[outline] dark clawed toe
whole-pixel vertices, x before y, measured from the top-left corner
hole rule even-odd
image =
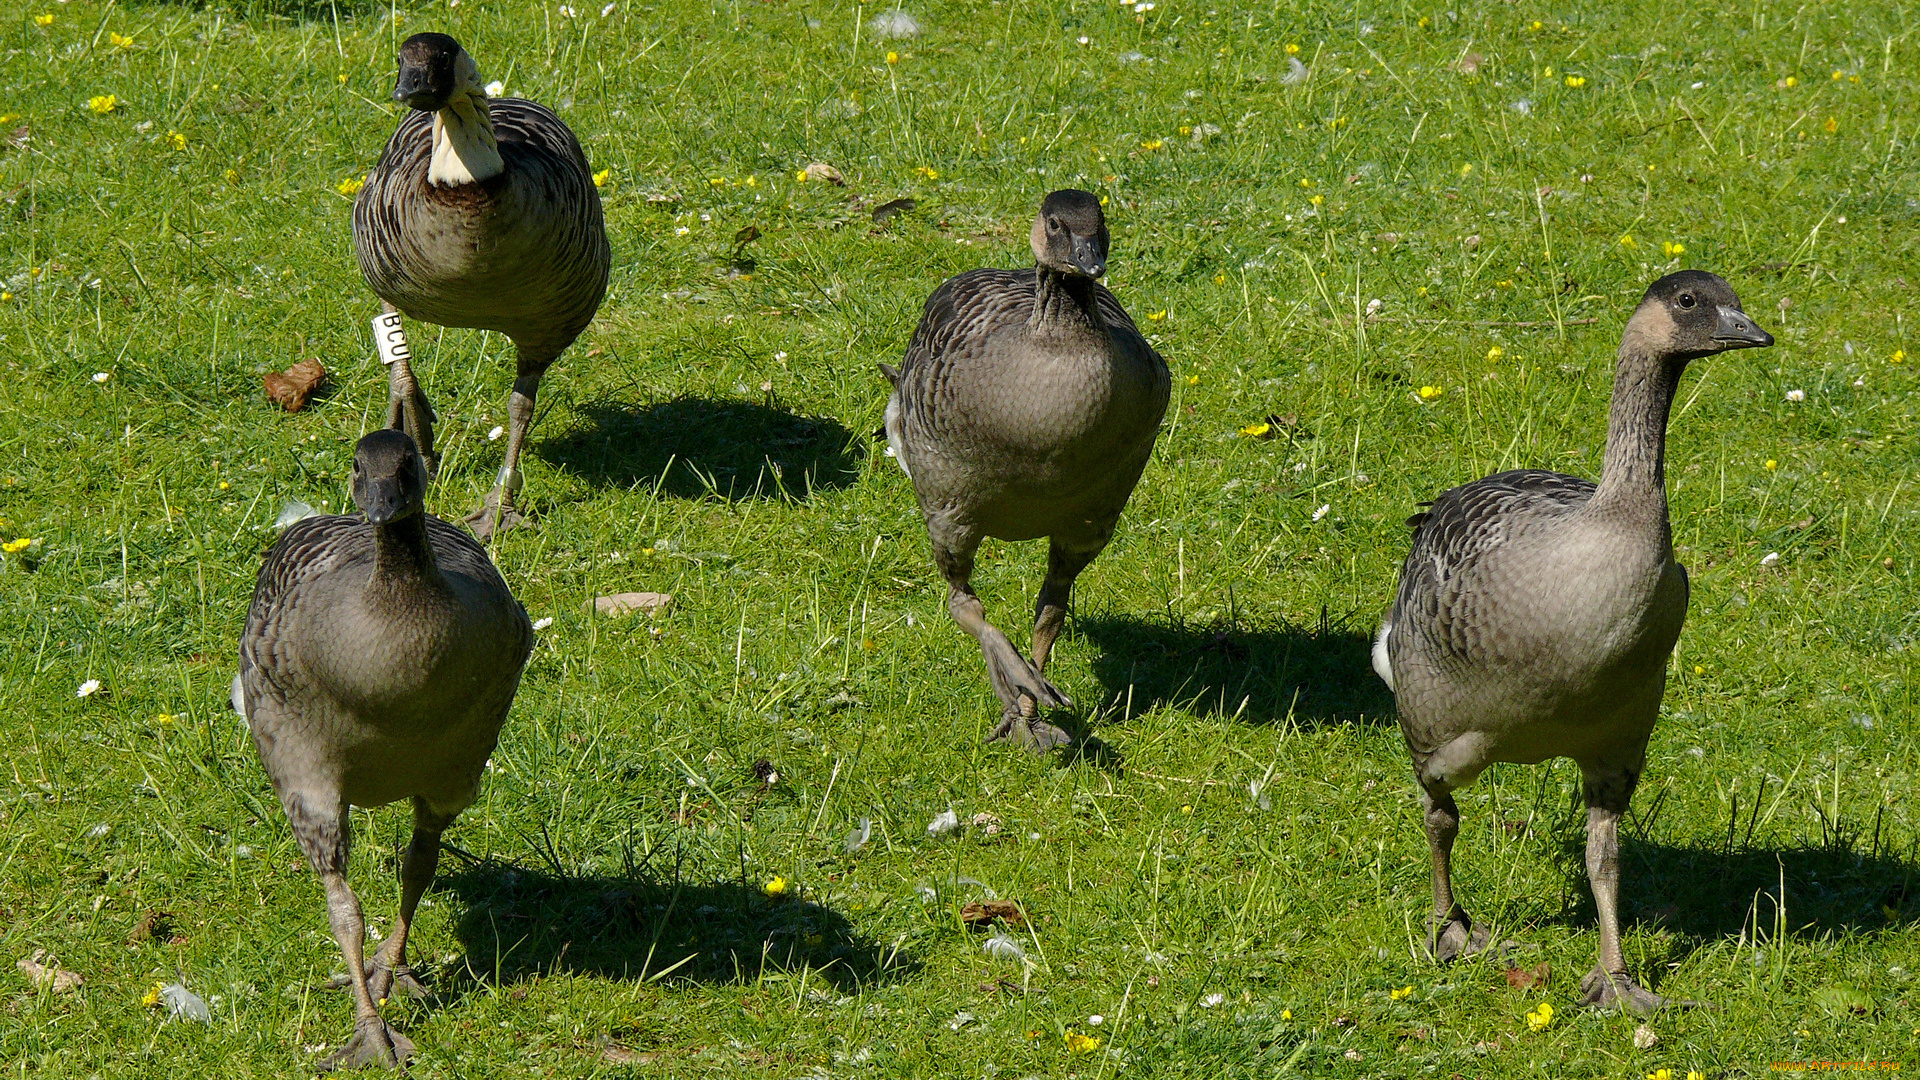
[[[1490,927],[1484,924],[1477,924],[1462,915],[1451,919],[1430,938],[1428,943],[1429,953],[1437,963],[1447,963],[1485,951],[1490,940]]]
[[[404,998],[417,1001],[429,1000],[433,993],[424,985],[410,966],[403,965],[396,969],[390,969],[377,961],[368,972],[368,987],[370,996],[378,1003],[395,998]],[[345,985],[343,977],[340,982]]]
[[[1014,728],[1018,741],[1027,749],[1036,753],[1044,753],[1056,748],[1073,744],[1073,735],[1060,727],[1028,717]]]
[[[1690,1007],[1698,1003],[1673,1001],[1654,994],[1641,987],[1625,972],[1610,972],[1597,965],[1582,981],[1579,1005],[1606,1010],[1616,1010],[1645,1016],[1665,1006]]]
[[[317,1071],[324,1073],[373,1065],[403,1071],[415,1052],[414,1044],[382,1021],[377,1020],[370,1024],[360,1026],[349,1041],[317,1063]]]
[[[481,506],[464,519],[477,539],[484,543],[498,533],[528,526],[527,519],[510,504],[502,507],[497,492],[488,496]]]

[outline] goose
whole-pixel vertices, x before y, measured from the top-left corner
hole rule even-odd
[[[1689,361],[1732,349],[1770,346],[1774,340],[1746,314],[1732,288],[1717,275],[1689,270],[1664,276],[1649,287],[1626,325],[1618,354],[1603,468],[1599,482],[1534,469],[1503,472],[1443,492],[1408,522],[1414,533],[1394,601],[1372,650],[1373,667],[1395,695],[1398,716],[1422,795],[1432,866],[1433,909],[1428,947],[1441,963],[1485,948],[1491,934],[1454,898],[1449,861],[1460,818],[1453,794],[1494,762],[1530,764],[1565,756],[1579,765],[1588,812],[1586,864],[1600,929],[1599,961],[1581,983],[1583,1005],[1646,1013],[1666,1003],[1629,976],[1620,944],[1618,825],[1639,780],[1664,690],[1666,664],[1681,631],[1690,592],[1687,573],[1674,557],[1663,473],[1666,427],[1676,387]]]
[[[233,696],[301,849],[324,884],[332,932],[347,964],[347,982],[356,1002],[356,1030],[351,1040],[322,1062],[322,1070],[368,1064],[403,1065],[413,1045],[383,1021],[376,1006],[394,988],[425,994],[406,962],[406,943],[417,905],[437,867],[441,834],[474,798],[534,642],[531,625],[481,545],[460,528],[423,512],[427,468],[410,436],[390,428],[364,435],[355,448],[351,492],[363,516],[315,515],[290,526],[264,557],[240,646]],[[347,879],[350,806],[377,806],[411,798],[415,828],[401,868],[402,898],[393,930],[367,964],[362,908]]]
[[[436,324],[498,331],[513,341],[517,357],[504,462],[491,493],[467,521],[484,542],[498,529],[525,523],[513,500],[523,484],[519,461],[543,373],[593,319],[607,290],[610,256],[599,196],[580,145],[567,125],[542,105],[516,98],[489,99],[474,60],[451,36],[422,32],[402,43],[394,100],[412,110],[401,121],[355,200],[352,221],[354,248],[362,274],[383,305],[374,322],[375,337],[390,374],[389,426],[407,430],[432,462],[434,413],[412,372],[400,315]]]
[[[1036,266],[1026,270],[978,269],[948,279],[929,296],[900,368],[880,365],[893,387],[886,407],[884,428],[891,453],[915,488],[936,566],[948,584],[948,612],[979,643],[1003,716],[988,741],[1011,739],[1039,752],[1072,741],[1065,731],[1041,719],[1041,711],[1072,704],[1043,674],[1078,576],[1106,546],[1153,449],[1170,393],[1170,371],[1111,293],[1097,282],[1107,266],[1110,238],[1100,201],[1088,192],[1066,188],[1046,195],[1029,233]],[[1036,600],[1030,662],[990,621],[970,582],[978,546],[988,536],[1010,541],[1049,538],[1048,570]]]

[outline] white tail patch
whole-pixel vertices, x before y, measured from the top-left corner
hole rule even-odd
[[[250,722],[247,710],[242,676],[237,672],[231,683],[230,696],[230,704],[243,720]]]
[[[1393,627],[1390,618],[1383,617],[1381,626],[1371,650],[1371,661],[1374,671],[1386,684],[1391,692],[1396,690],[1388,647],[1388,641]]]
[[[888,442],[889,454],[910,479],[912,475],[906,451],[898,390],[888,400],[885,412],[884,427]]]

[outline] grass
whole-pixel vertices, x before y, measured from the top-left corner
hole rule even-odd
[[[551,373],[526,465],[537,529],[504,536],[495,557],[544,631],[479,803],[461,819],[415,938],[442,1000],[395,1014],[422,1049],[415,1076],[1520,1076],[1761,1075],[1773,1061],[1920,1061],[1915,699],[1916,375],[1904,320],[1917,246],[1913,11],[1898,4],[1311,6],[918,3],[919,39],[875,41],[871,5],[622,2],[607,15],[485,0],[390,9],[353,1],[216,5],[46,0],[0,14],[0,112],[32,139],[0,150],[0,533],[32,545],[4,556],[0,816],[0,1064],[8,1076],[295,1075],[349,1030],[349,1002],[313,988],[339,965],[309,873],[225,695],[257,560],[285,500],[340,510],[350,446],[385,407],[342,195],[385,141],[394,45],[414,30],[452,31],[508,90],[558,107],[607,181],[614,284],[597,321]],[[1660,991],[1718,1006],[1654,1018],[1655,1046],[1636,1049],[1634,1019],[1579,1012],[1570,1000],[1596,949],[1573,767],[1496,768],[1469,792],[1456,866],[1465,901],[1551,967],[1545,988],[1515,989],[1491,959],[1439,970],[1413,955],[1428,897],[1424,841],[1390,699],[1366,667],[1366,638],[1389,597],[1413,504],[1452,484],[1521,464],[1596,474],[1616,335],[1645,284],[1679,265],[1721,271],[1780,344],[1694,365],[1669,440],[1674,531],[1695,595],[1624,852],[1628,960]],[[997,714],[975,647],[949,623],[907,482],[869,439],[922,296],[951,272],[1026,262],[1025,224],[1045,189],[1073,184],[1110,199],[1114,289],[1171,360],[1177,390],[1158,449],[1113,545],[1083,579],[1057,678],[1120,761],[1050,760],[979,744]],[[464,514],[498,469],[509,349],[499,337],[413,326],[419,370],[444,422],[436,512]],[[384,929],[405,810],[358,811],[353,880]],[[1022,627],[1045,560],[1035,545],[988,545],[977,583],[1001,626]],[[1026,904],[1025,962],[991,955],[958,911],[990,893]],[[312,356],[333,370],[331,393],[295,416],[265,401],[258,375]],[[635,588],[674,594],[659,618],[591,618],[590,597]],[[10,965],[41,948],[87,980],[77,993],[36,992]],[[169,1020],[142,995],[176,980],[209,999],[212,1024]],[[837,165],[847,187],[794,180],[810,160]],[[736,230],[752,224],[751,273],[729,272]],[[869,210],[899,196],[919,203],[877,228]],[[949,807],[967,825],[936,839],[925,826]],[[1285,84],[1289,41],[1311,76]]]

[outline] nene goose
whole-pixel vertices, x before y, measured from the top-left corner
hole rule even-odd
[[[1170,371],[1110,292],[1096,282],[1107,266],[1109,236],[1100,202],[1084,190],[1060,190],[1047,195],[1031,229],[1034,270],[980,269],[951,278],[931,293],[900,369],[880,365],[894,387],[886,408],[885,432],[894,457],[913,482],[937,566],[949,585],[948,608],[955,621],[978,641],[1004,714],[989,741],[1011,738],[1039,751],[1070,742],[1067,732],[1040,719],[1042,710],[1072,703],[1043,676],[1053,643],[1063,626],[1074,580],[1106,545],[1152,451],[1170,393]],[[1049,567],[1036,603],[1031,662],[989,621],[970,581],[978,546],[986,535],[1012,541],[1049,537]]]
[[[370,1064],[403,1065],[413,1046],[383,1021],[376,1006],[394,987],[424,993],[406,964],[406,942],[417,904],[436,871],[441,834],[472,801],[532,647],[533,629],[482,547],[463,530],[423,512],[427,470],[410,436],[383,428],[359,440],[353,467],[353,498],[365,516],[313,516],[290,527],[263,560],[243,637],[233,695],[301,848],[325,886],[332,932],[344,957],[357,1011],[355,1036],[322,1063],[322,1069]],[[394,927],[367,967],[363,958],[364,919],[348,880],[349,805],[378,806],[402,798],[411,798],[415,829],[401,869],[402,897]]]
[[[374,331],[391,378],[389,426],[405,429],[432,461],[434,414],[412,372],[399,315],[444,325],[498,331],[513,340],[517,355],[504,464],[485,503],[467,519],[483,542],[497,529],[522,523],[513,498],[523,483],[518,464],[542,374],[593,319],[606,291],[610,258],[599,197],[585,157],[571,130],[553,112],[533,102],[511,98],[489,100],[474,61],[452,37],[423,32],[402,44],[394,100],[414,110],[402,120],[356,199],[353,215],[353,243],[362,274],[384,305]]]
[[[1582,982],[1583,1004],[1647,1012],[1664,1003],[1629,977],[1621,948],[1618,921],[1618,824],[1642,772],[1648,740],[1663,696],[1666,664],[1680,633],[1688,600],[1688,579],[1672,548],[1663,472],[1666,425],[1675,390],[1688,361],[1727,350],[1769,346],[1773,339],[1747,316],[1727,282],[1709,273],[1684,270],[1652,284],[1626,325],[1618,356],[1601,482],[1530,469],[1500,473],[1444,492],[1409,522],[1414,534],[1394,602],[1373,649],[1373,667],[1396,694],[1399,719],[1423,795],[1435,895],[1428,948],[1442,962],[1485,948],[1490,934],[1453,897],[1449,860],[1460,817],[1452,793],[1494,762],[1534,763],[1569,756],[1581,769],[1588,812],[1586,862],[1600,929],[1599,963]]]

